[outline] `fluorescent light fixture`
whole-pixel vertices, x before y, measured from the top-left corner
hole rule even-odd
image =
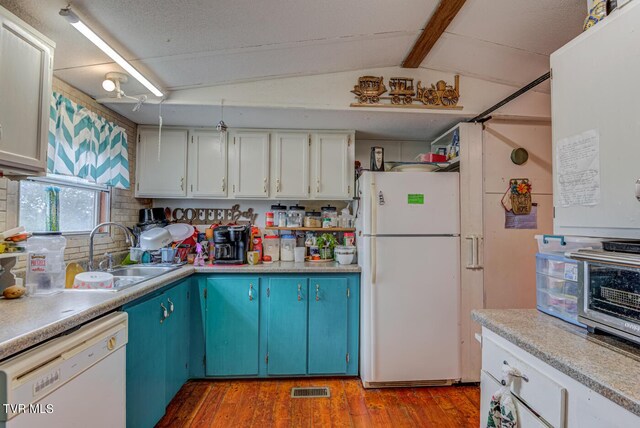
[[[64,8],[60,10],[59,14],[67,19],[68,22],[77,30],[93,43],[101,50],[111,58],[119,65],[130,75],[136,79],[157,97],[163,97],[163,92],[155,86],[137,70],[126,60],[112,48],[94,32],[82,22],[76,14],[68,8]]]

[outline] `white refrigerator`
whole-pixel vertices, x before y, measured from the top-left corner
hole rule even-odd
[[[365,387],[433,385],[449,384],[460,379],[460,251],[459,174],[455,172],[364,172],[358,181],[359,205],[357,211],[358,262],[361,268],[361,378]]]

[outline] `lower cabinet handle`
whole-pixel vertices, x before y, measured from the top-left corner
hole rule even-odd
[[[174,311],[174,303],[169,299],[167,299],[169,304],[169,314],[173,313]]]
[[[320,300],[319,293],[319,289],[320,287],[317,283],[316,285],[315,300],[318,301]]]
[[[253,301],[253,286],[254,285],[250,284],[250,287],[248,295],[249,295],[249,301]]]
[[[300,301],[301,301],[301,286],[302,285],[298,284],[298,289],[297,300]]]
[[[160,323],[164,323],[162,322],[167,319],[169,315],[167,309],[162,302],[161,304],[160,302],[160,307],[162,308],[163,312],[163,316],[161,320],[160,319]]]

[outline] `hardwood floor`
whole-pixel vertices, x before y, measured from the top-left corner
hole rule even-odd
[[[478,386],[433,387],[429,388],[403,388],[364,390],[359,379],[327,378],[308,379],[252,380],[216,381],[199,380],[186,383],[171,402],[163,419],[158,423],[157,428],[172,427],[381,427],[448,427],[455,428],[479,426],[480,391]],[[329,386],[331,398],[290,398],[291,387]]]

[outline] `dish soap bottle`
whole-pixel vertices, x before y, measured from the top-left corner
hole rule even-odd
[[[203,248],[201,244],[197,242],[196,247],[196,256],[193,265],[202,267],[205,266],[205,260],[203,252]]]

